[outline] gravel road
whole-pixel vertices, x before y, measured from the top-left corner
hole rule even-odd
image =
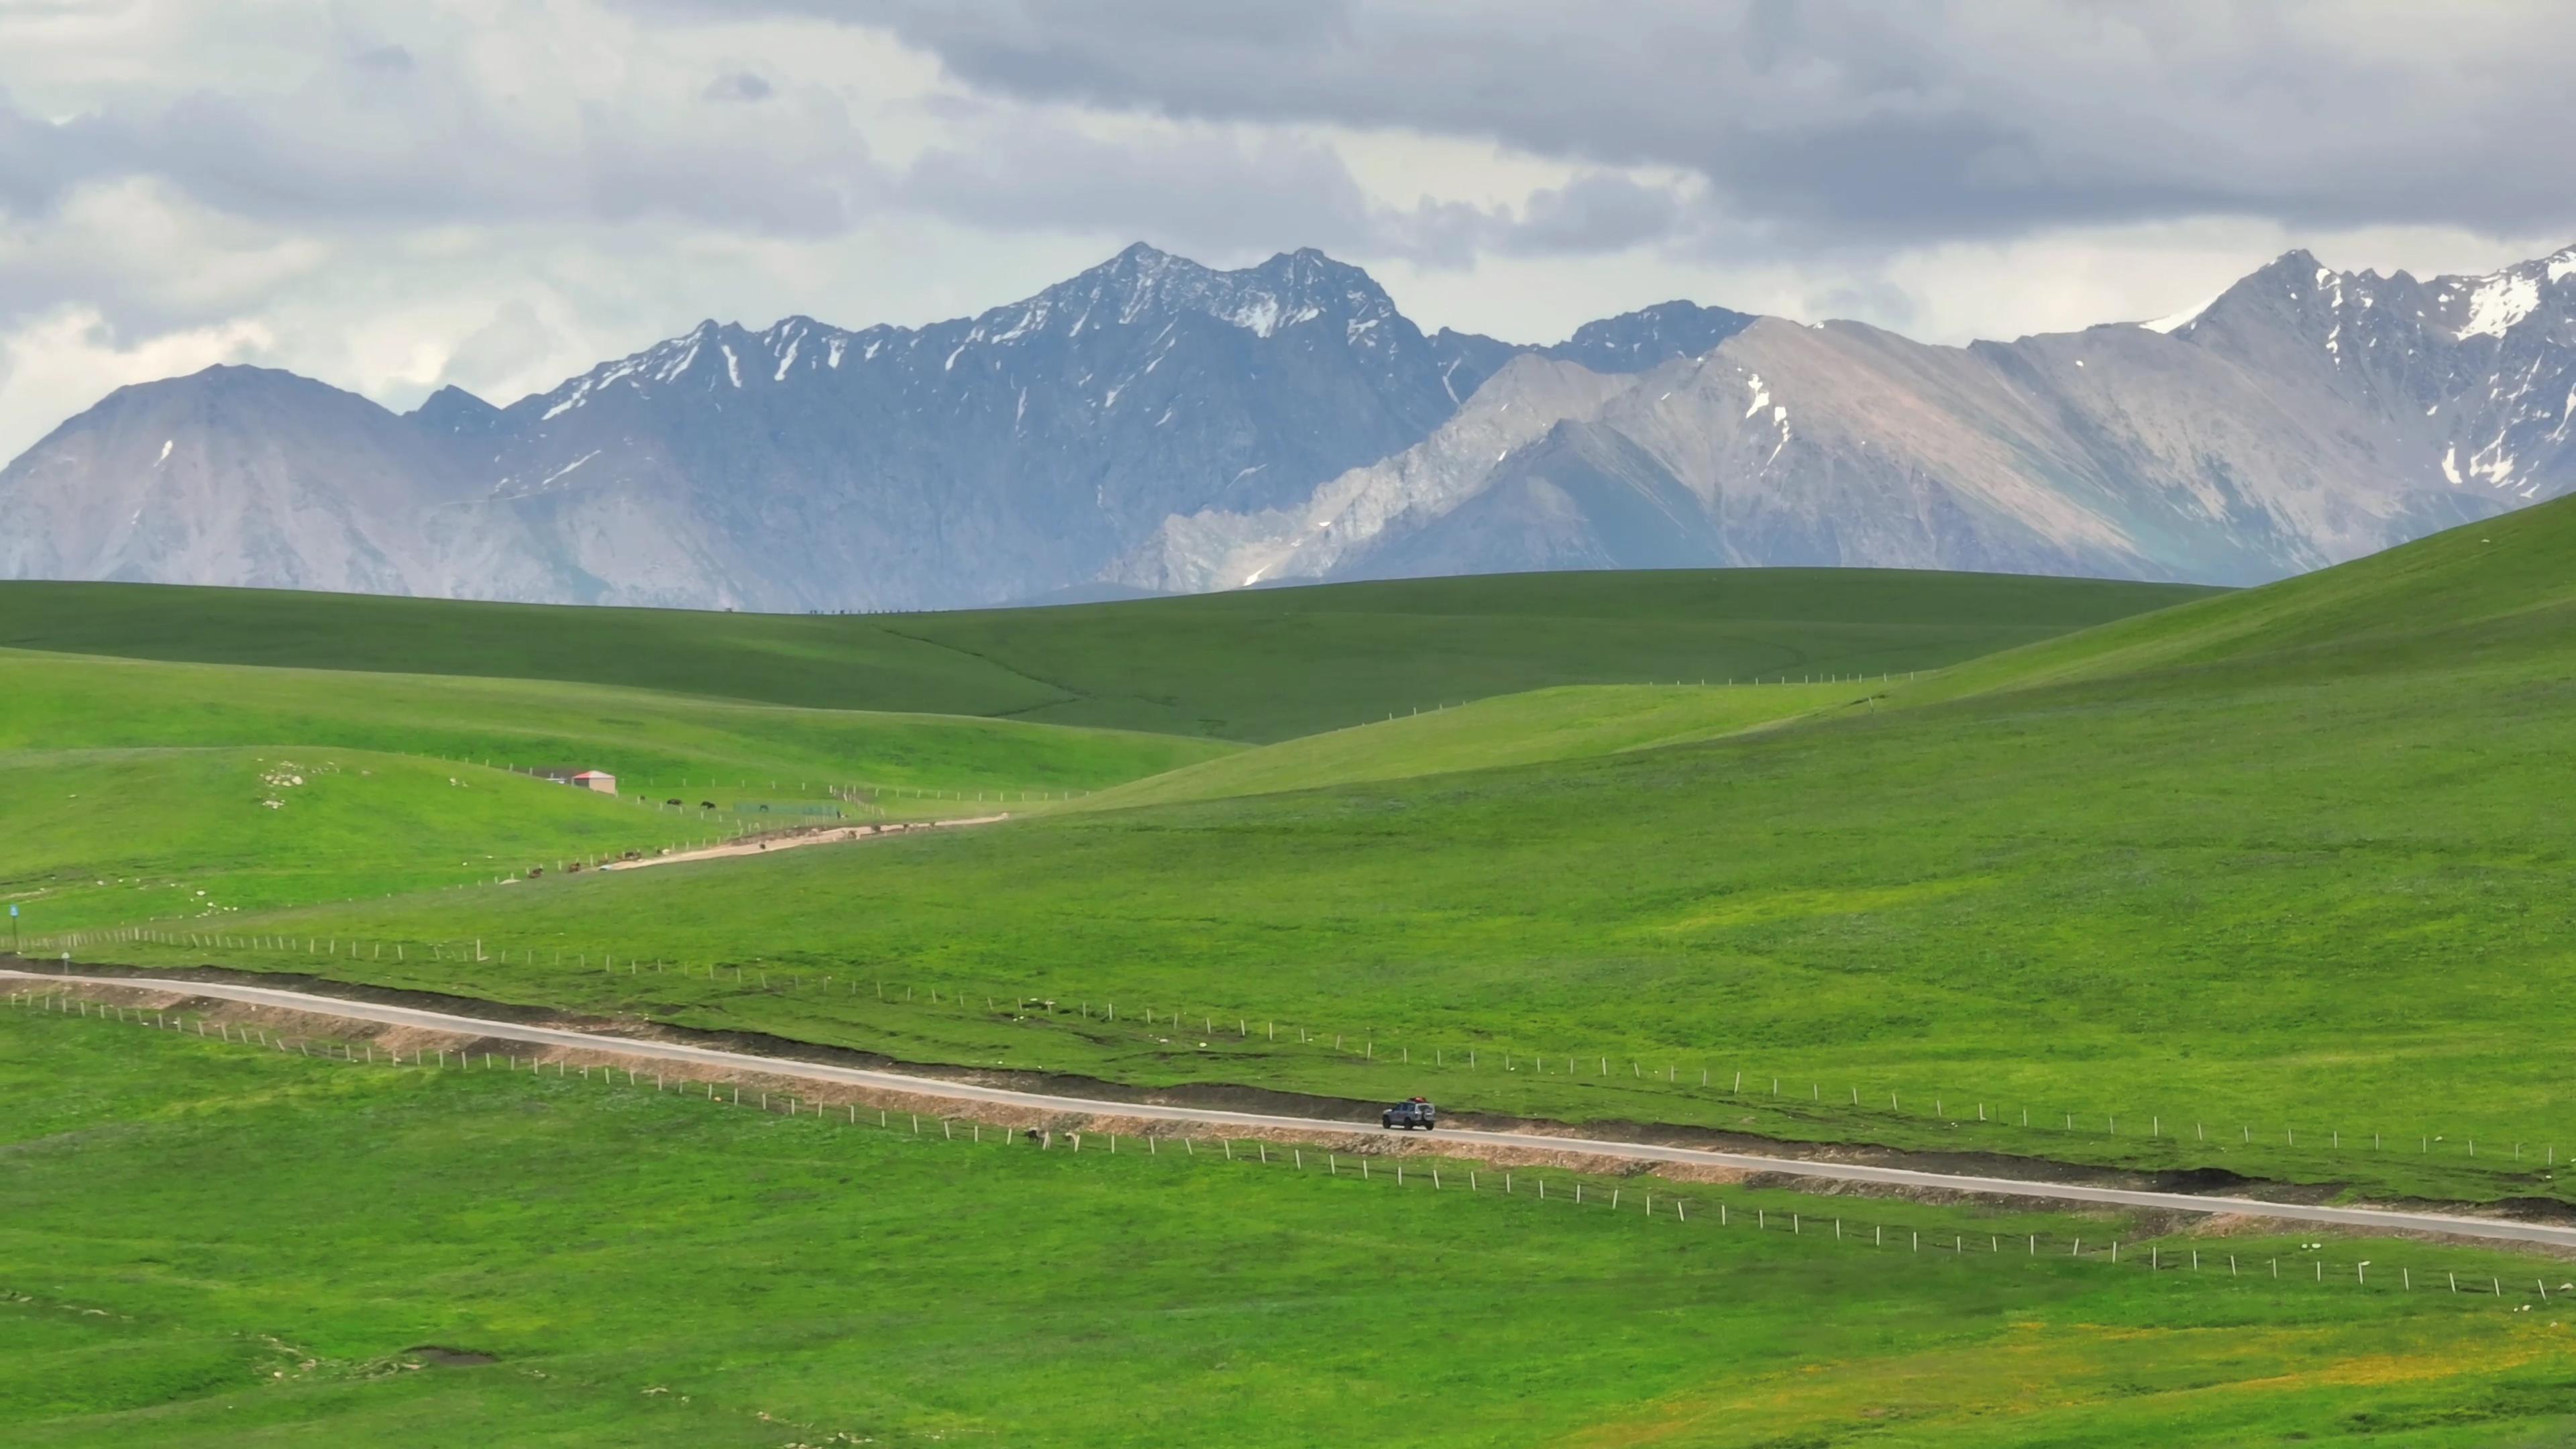
[[[343,1018],[774,1076],[898,1091],[953,1101],[1162,1121],[1216,1130],[1235,1128],[1338,1134],[1369,1130],[1367,1123],[1045,1094],[906,1074],[492,1020],[425,1009],[354,1001],[272,988],[164,978],[69,976],[0,969],[0,979],[165,991]],[[2272,1202],[2256,1199],[2058,1183],[1523,1132],[1441,1129],[1432,1136],[1444,1145],[1584,1153],[1607,1159],[1693,1164],[1796,1177],[2057,1202],[2115,1205],[2206,1214],[2239,1214],[2376,1231],[2433,1233],[2465,1238],[2576,1248],[2576,1227],[2437,1213]]]

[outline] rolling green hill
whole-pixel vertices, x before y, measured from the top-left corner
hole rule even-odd
[[[748,704],[612,686],[193,664],[0,650],[0,892],[44,930],[82,930],[115,920],[190,920],[216,912],[294,905],[512,875],[534,867],[826,819],[973,816],[1090,790],[1232,751],[1220,742],[965,717],[909,716]],[[617,775],[622,800],[610,801],[511,773],[512,767],[601,767]],[[310,774],[302,789],[267,788],[264,776]]]
[[[11,828],[0,832],[0,897],[20,906],[28,930],[81,929],[112,921],[158,920],[206,927],[264,909],[496,880],[541,865],[732,834],[735,827],[499,771],[378,752],[321,747],[0,752],[0,792]]]
[[[916,1061],[994,1061],[1148,1082],[1240,1082],[1367,1098],[1429,1084],[1457,1104],[1591,1121],[1638,1119],[2282,1177],[2441,1197],[2564,1196],[2557,1127],[2576,1098],[2542,1045],[2576,1033],[2576,824],[2576,635],[2559,626],[2550,558],[2576,517],[2561,503],[2329,572],[1966,667],[1983,693],[1804,721],[1729,739],[1476,772],[1051,818],[867,852],[681,868],[656,881],[585,880],[473,897],[474,931],[495,938],[940,985],[1290,1024],[1406,1053],[1397,1063],[1255,1038],[1215,1048],[706,982],[697,987],[483,971],[447,984],[488,995],[622,1008],[872,1046]],[[393,902],[300,914],[318,928],[407,939],[454,938],[458,915]],[[1646,1080],[1650,1064],[1810,1086],[1810,1102],[1758,1102]],[[1573,1072],[1461,1075],[1452,1052],[1634,1063],[1628,1083]]]
[[[1072,728],[970,717],[907,715],[750,704],[640,689],[520,680],[187,664],[0,650],[0,751],[70,748],[288,744],[358,748],[499,765],[597,767],[616,773],[626,793],[714,792],[724,797],[819,798],[835,784],[953,792],[1087,791],[1229,753],[1227,744],[1136,732]]]
[[[1268,590],[1100,605],[895,616],[776,616],[558,607],[113,584],[0,583],[0,647],[166,660],[593,683],[814,708],[992,716],[1267,742],[1358,724],[1389,714],[1555,685],[1845,675],[1926,669],[2201,596],[2207,589],[2084,580],[1860,570],[1743,570],[1493,576]]]
[[[681,816],[614,839],[620,850],[846,808],[904,818],[1045,805],[1226,755],[1222,741],[1034,722],[1037,716],[1133,716],[1172,726],[1171,711],[1225,710],[1184,728],[1280,730],[1305,713],[1340,716],[1366,699],[1703,665],[1767,669],[1937,660],[2177,597],[2176,591],[2075,581],[1787,572],[1571,576],[1275,591],[1237,598],[903,619],[773,617],[539,608],[235,591],[88,585],[0,585],[0,632],[46,649],[0,648],[0,758],[33,799],[76,796],[94,766],[49,752],[124,750],[116,794],[157,808],[120,808],[113,831],[37,830],[0,869],[0,883],[52,931],[92,929],[126,903],[165,923],[176,901],[83,894],[76,881],[182,874],[240,906],[277,907],[457,879],[456,870],[488,857],[501,873],[601,849],[587,830],[554,831],[543,811],[507,831],[486,811],[388,833],[335,874],[273,827],[235,839],[240,811],[211,784],[240,765],[185,750],[367,751],[434,762],[439,780],[467,765],[603,767],[631,799],[683,801]],[[1804,685],[1740,689],[1622,686],[1583,704],[1444,711],[1392,749],[1344,731],[1241,778],[1310,783],[1629,745],[1737,726],[1806,698]],[[934,700],[1012,718],[892,713],[762,701],[774,698]],[[1033,673],[1002,661],[1043,655],[1049,671],[1090,683],[1029,693]],[[52,820],[33,806],[0,808],[13,826]],[[515,676],[560,669],[575,682]],[[263,867],[255,841],[284,852]]]
[[[1828,684],[1567,686],[1495,697],[1274,744],[1179,768],[1081,798],[1068,808],[1098,810],[1388,780],[1508,765],[1565,760],[1689,742],[1771,725],[1814,711],[1866,700],[1881,684]]]
[[[2576,511],[2551,503],[2446,532],[2346,564],[2241,593],[2218,595],[2151,616],[2139,616],[1992,656],[1950,672],[1916,698],[1959,697],[1995,689],[2102,680],[2135,692],[2150,675],[2158,687],[2196,687],[2174,675],[2244,666],[2274,678],[2332,679],[2399,672],[2443,672],[2483,666],[2551,668],[2569,654],[2567,628],[2576,611]]]
[[[1512,1187],[1457,1160],[1360,1176],[1350,1155],[1162,1148],[1005,1144],[998,1133],[803,1110],[793,1119],[590,1072],[442,1071],[330,1062],[102,1020],[0,1007],[0,1263],[0,1421],[14,1446],[265,1444],[1110,1445],[1511,1444],[2165,1446],[2351,1437],[2411,1448],[2551,1442],[2566,1426],[2564,1334],[2548,1313],[2522,1313],[2530,1260],[2423,1244],[2169,1235],[2135,1220],[1596,1178],[1578,1208],[1568,1172],[1522,1166]],[[2434,1286],[2457,1270],[2482,1291],[2455,1295]]]

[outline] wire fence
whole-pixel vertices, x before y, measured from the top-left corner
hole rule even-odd
[[[2053,1232],[1969,1231],[1965,1225],[1859,1219],[1821,1198],[1790,1209],[1708,1187],[1605,1179],[1597,1175],[1428,1157],[1409,1162],[1411,1142],[1393,1156],[1261,1138],[1020,1128],[971,1117],[817,1101],[806,1095],[608,1063],[574,1063],[556,1054],[554,1075],[742,1108],[973,1146],[1015,1146],[1047,1152],[1139,1155],[1273,1168],[1353,1183],[1493,1197],[1714,1231],[1746,1231],[1911,1260],[2064,1262],[2235,1286],[2286,1285],[2396,1296],[2430,1293],[2492,1299],[2518,1311],[2576,1296],[2576,1276],[2535,1270],[2526,1287],[2494,1265],[2427,1264],[2374,1257],[2335,1259],[2326,1240],[2300,1244],[2296,1254],[2242,1252],[2211,1242]],[[549,1057],[434,1047],[381,1051],[369,1040],[291,1036],[196,1015],[99,1001],[74,993],[12,992],[5,999],[16,1008],[90,1017],[309,1059],[391,1068],[541,1075]],[[562,1049],[612,1056],[613,1046]],[[2382,1239],[2371,1251],[2384,1255],[2395,1245]]]
[[[816,972],[744,962],[674,961],[662,956],[497,944],[481,936],[426,941],[127,928],[29,938],[27,950],[69,953],[104,945],[131,944],[280,955],[318,965],[323,960],[391,963],[463,961],[629,977],[674,976],[776,995],[874,1001],[968,1015],[1001,1025],[1075,1024],[1093,1042],[1107,1034],[1142,1045],[1219,1049],[1258,1043],[1262,1053],[1305,1053],[1351,1065],[1401,1069],[1409,1081],[1442,1076],[1461,1083],[1519,1074],[1672,1095],[1705,1107],[1760,1107],[1818,1135],[1869,1136],[1934,1128],[1980,1134],[1996,1150],[2062,1152],[2077,1144],[2134,1157],[2140,1144],[2181,1164],[2217,1165],[2225,1148],[2258,1149],[2268,1158],[2307,1161],[2387,1161],[2392,1152],[2476,1169],[2537,1193],[2556,1195],[2557,1140],[2546,1130],[2451,1126],[2413,1130],[2253,1121],[2250,1114],[2016,1104],[1972,1092],[1844,1083],[1828,1094],[1822,1083],[1668,1054],[1656,1061],[1626,1046],[1616,1051],[1540,1051],[1495,1041],[1388,1039],[1368,1029],[1338,1031],[1233,1009],[1183,1009],[1031,995],[1023,988],[890,981],[875,973]]]

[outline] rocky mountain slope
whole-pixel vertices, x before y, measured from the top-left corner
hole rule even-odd
[[[2418,280],[2332,272],[2293,251],[2189,316],[1960,348],[1928,347],[1860,324],[1759,321],[1624,380],[1552,379],[1567,402],[1517,417],[1509,447],[1478,457],[1440,436],[1323,485],[1303,504],[1253,516],[1210,509],[1175,520],[1111,571],[1143,587],[1221,587],[1294,574],[1335,577],[1593,567],[1827,564],[1983,569],[2250,583],[2318,567],[2576,487],[2576,248],[2487,277]],[[1486,410],[1480,392],[1449,428]]]
[[[793,317],[758,332],[712,323],[502,408],[447,388],[407,416],[288,373],[229,367],[118,391],[0,470],[0,575],[251,584],[441,595],[796,610],[942,607],[1120,589],[1203,590],[1277,581],[1519,569],[1828,563],[2251,582],[2332,562],[2576,486],[2576,249],[2480,278],[2335,273],[2294,251],[2188,316],[1960,348],[1926,346],[1856,323],[1804,325],[1677,302],[1590,324],[1551,348],[1415,327],[1365,273],[1307,250],[1220,272],[1140,246],[1024,301],[933,326],[854,331]]]
[[[506,596],[561,588],[541,560],[542,547],[509,518],[490,519],[480,507],[473,480],[435,436],[367,400],[287,372],[220,366],[186,378],[122,389],[62,426],[0,473],[0,577],[224,583],[363,592],[449,593],[460,576],[484,581],[475,592]]]

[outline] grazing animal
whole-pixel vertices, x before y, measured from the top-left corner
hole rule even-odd
[[[681,807],[683,804],[683,800],[676,798],[666,800],[666,804],[673,807]]]
[[[712,810],[716,808],[715,802],[709,801],[701,801],[700,808],[706,810]]]

